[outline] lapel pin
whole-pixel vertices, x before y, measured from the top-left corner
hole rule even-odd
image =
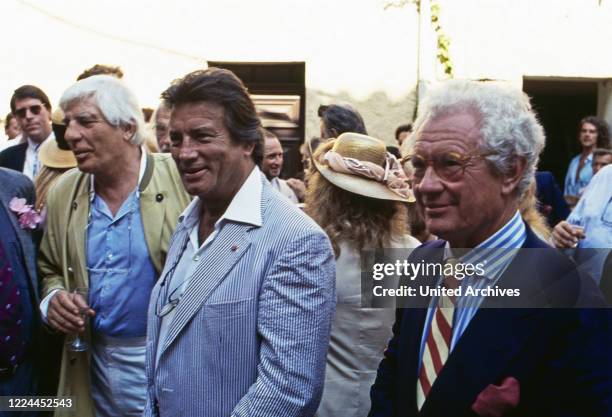
[[[238,248],[238,246],[236,245],[232,245],[231,250],[231,251],[235,252]]]

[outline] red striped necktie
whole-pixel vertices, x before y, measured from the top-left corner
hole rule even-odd
[[[443,294],[439,299],[430,323],[421,362],[421,366],[417,383],[417,406],[420,411],[434,383],[441,371],[449,355],[451,348],[453,315],[455,310],[454,305],[455,300]],[[444,276],[444,286],[450,289],[454,289],[458,287],[458,281],[452,276]],[[449,263],[457,263],[453,259],[446,262]]]

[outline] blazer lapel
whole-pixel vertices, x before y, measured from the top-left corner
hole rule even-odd
[[[162,354],[206,301],[214,290],[229,274],[232,268],[248,249],[250,245],[248,231],[255,226],[239,223],[229,222],[224,225],[215,239],[205,253],[204,258],[195,270],[182,298],[178,304],[176,313],[170,325],[166,339],[162,348]]]
[[[160,245],[165,215],[165,206],[157,195],[164,196],[165,192],[154,194],[150,192],[141,193],[140,203],[140,207],[145,237],[151,260],[154,264],[158,272],[162,270],[163,266],[163,260],[160,253],[161,249]]]
[[[150,345],[147,349],[147,373],[151,384],[156,366],[155,360],[158,348],[161,319],[157,316],[158,304],[163,301],[159,299],[160,293],[164,290],[159,284],[169,285],[164,281],[169,270],[179,262],[182,254],[182,250],[189,236],[189,230],[184,228],[180,220],[170,245],[168,256],[163,270],[157,283],[152,290],[148,312],[147,337]]]
[[[86,281],[88,276],[86,264],[86,259],[85,247],[89,210],[89,193],[85,192],[80,192],[73,201],[70,214],[71,220],[68,224],[68,234],[70,241],[63,243],[69,247],[73,246],[76,257],[68,255],[68,259],[78,260],[78,265],[68,265],[65,267],[75,268],[79,268],[82,273],[75,274],[75,276],[83,277]],[[76,286],[88,286],[89,282],[78,282]],[[87,187],[89,184],[87,180]]]

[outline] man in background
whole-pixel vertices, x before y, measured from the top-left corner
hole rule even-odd
[[[273,133],[267,130],[264,130],[265,147],[264,148],[264,157],[260,168],[272,185],[272,187],[294,203],[299,203],[298,198],[292,188],[287,183],[287,181],[279,178],[283,165],[283,148],[277,136]]]
[[[52,137],[51,118],[51,104],[46,94],[38,87],[31,85],[24,85],[15,90],[10,102],[11,110],[17,120],[23,135],[27,140],[23,143],[9,147],[0,153],[0,166],[21,172],[33,181],[40,168],[38,153],[41,145]]]
[[[602,168],[612,163],[612,150],[602,148],[598,148],[593,151],[593,156],[592,165],[593,175],[597,174]]]
[[[412,132],[412,124],[402,124],[396,128],[395,134],[395,138],[398,143],[398,145],[401,149],[401,147],[404,142]]]
[[[171,110],[162,102],[157,108],[153,117],[155,134],[158,146],[160,152],[165,153],[170,152],[170,146],[171,144],[169,136],[169,126]]]

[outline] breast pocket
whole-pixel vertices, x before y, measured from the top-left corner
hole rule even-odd
[[[612,227],[612,196],[608,201],[603,211],[601,219],[604,224],[610,227]]]

